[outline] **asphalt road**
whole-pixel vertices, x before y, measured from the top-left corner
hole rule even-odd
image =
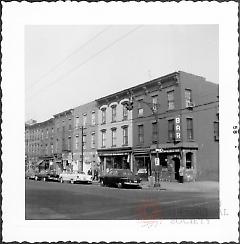
[[[157,191],[145,189],[123,189],[104,187],[97,185],[70,184],[66,183],[62,184],[57,182],[47,182],[26,180],[25,210],[25,215],[26,219],[60,219],[64,220],[68,219],[77,220],[116,220],[120,219],[125,220],[168,219],[215,219],[219,218],[219,205],[218,192],[201,192]]]

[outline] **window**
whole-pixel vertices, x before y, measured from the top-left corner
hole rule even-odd
[[[116,105],[115,105],[113,106],[112,107],[112,122],[116,122]]]
[[[56,141],[56,152],[58,152],[58,138]],[[41,144],[41,146],[42,146],[42,145]]]
[[[48,138],[48,128],[46,131],[46,138]]]
[[[188,107],[189,107],[192,102],[192,91],[189,89],[185,89],[185,106]]]
[[[75,122],[75,127],[78,128],[79,128],[79,117],[77,115]]]
[[[92,125],[95,125],[96,124],[95,113],[93,110],[92,114],[92,118],[91,119]]]
[[[157,122],[153,122],[155,123],[152,123],[152,139],[153,143],[156,143],[158,140],[158,131]]]
[[[186,167],[187,169],[191,169],[192,167],[192,154],[193,153],[190,152],[186,153]]]
[[[127,104],[123,104],[123,120],[127,120],[128,119],[128,115]]]
[[[105,124],[106,122],[106,108],[103,108],[102,111],[102,124]]]
[[[144,129],[143,125],[138,125],[138,142],[139,144],[143,144],[144,142]]]
[[[215,141],[219,141],[219,123],[220,122],[216,121],[214,123],[214,139]]]
[[[126,126],[121,128],[123,128],[123,145],[128,145],[128,127]]]
[[[115,147],[116,145],[116,128],[112,128],[112,147]]]
[[[51,152],[53,155],[53,144],[51,144]]]
[[[138,103],[138,117],[142,117],[143,115],[142,101],[143,100],[139,100]]]
[[[153,111],[157,111],[158,97],[159,96],[153,96],[152,99],[152,107]]]
[[[168,137],[169,141],[173,141],[174,139],[174,132],[175,134],[174,127],[174,119],[170,119],[172,120],[168,120]]]
[[[91,147],[94,148],[95,148],[95,133],[92,133],[91,136]]]
[[[71,150],[71,137],[68,137],[68,150]]]
[[[87,114],[83,114],[83,125],[84,129],[86,126],[87,118]]]
[[[175,108],[174,101],[174,91],[171,91],[167,92],[168,106],[168,110],[171,110]]]
[[[102,147],[106,147],[106,130],[102,130],[101,132],[102,146]]]
[[[83,135],[83,149],[86,149],[86,140],[87,136],[85,135]]]
[[[69,130],[73,129],[72,128],[71,124],[69,124]]]
[[[79,148],[79,135],[76,135],[75,140],[75,149],[78,150]]]
[[[191,118],[187,118],[187,139],[189,140],[193,140],[193,119]]]

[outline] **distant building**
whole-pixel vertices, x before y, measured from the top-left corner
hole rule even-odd
[[[80,170],[86,173],[91,169],[93,170],[98,167],[97,146],[97,132],[98,134],[97,128],[98,124],[97,111],[96,102],[94,101],[74,108],[73,117],[74,122],[73,131],[73,144],[72,148],[73,156],[73,166],[74,170]]]
[[[73,109],[70,109],[63,112],[54,115],[54,152],[55,162],[61,162],[62,166],[63,169],[67,169],[71,170],[73,166],[72,163],[72,157],[73,131],[74,120],[73,115]]]
[[[128,101],[129,95],[127,90],[119,92],[96,100],[98,108],[98,148],[97,152],[101,162],[101,171],[105,172],[112,168],[127,168],[133,170],[132,151],[132,112],[126,109],[126,102]]]

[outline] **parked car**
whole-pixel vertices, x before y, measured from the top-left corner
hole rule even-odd
[[[100,184],[103,186],[117,186],[118,188],[134,186],[140,188],[141,177],[140,179],[140,177],[133,174],[133,172],[128,169],[111,169],[107,174],[100,176]]]
[[[36,172],[35,174],[35,178],[36,182],[37,180],[41,180],[46,181],[48,177],[48,172],[45,170],[41,170],[40,172]]]
[[[35,179],[35,171],[32,169],[30,169],[26,171],[25,174],[25,178],[28,179]]]
[[[72,184],[77,183],[90,183],[91,185],[92,181],[92,176],[90,175],[85,174],[85,172],[64,172],[60,174],[59,177],[60,182],[63,183],[65,181],[72,183]]]
[[[59,174],[55,171],[57,170],[50,170],[48,171],[47,172],[47,176],[46,180],[49,181],[59,181]]]

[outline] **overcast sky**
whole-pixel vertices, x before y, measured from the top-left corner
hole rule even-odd
[[[40,122],[48,119],[55,114],[91,101],[101,97],[176,71],[180,70],[205,77],[209,81],[218,83],[219,64],[218,57],[218,25],[169,25],[135,26],[131,25],[119,26],[104,26],[100,25],[90,26],[33,26],[25,26],[25,88],[26,120],[33,118]]]

